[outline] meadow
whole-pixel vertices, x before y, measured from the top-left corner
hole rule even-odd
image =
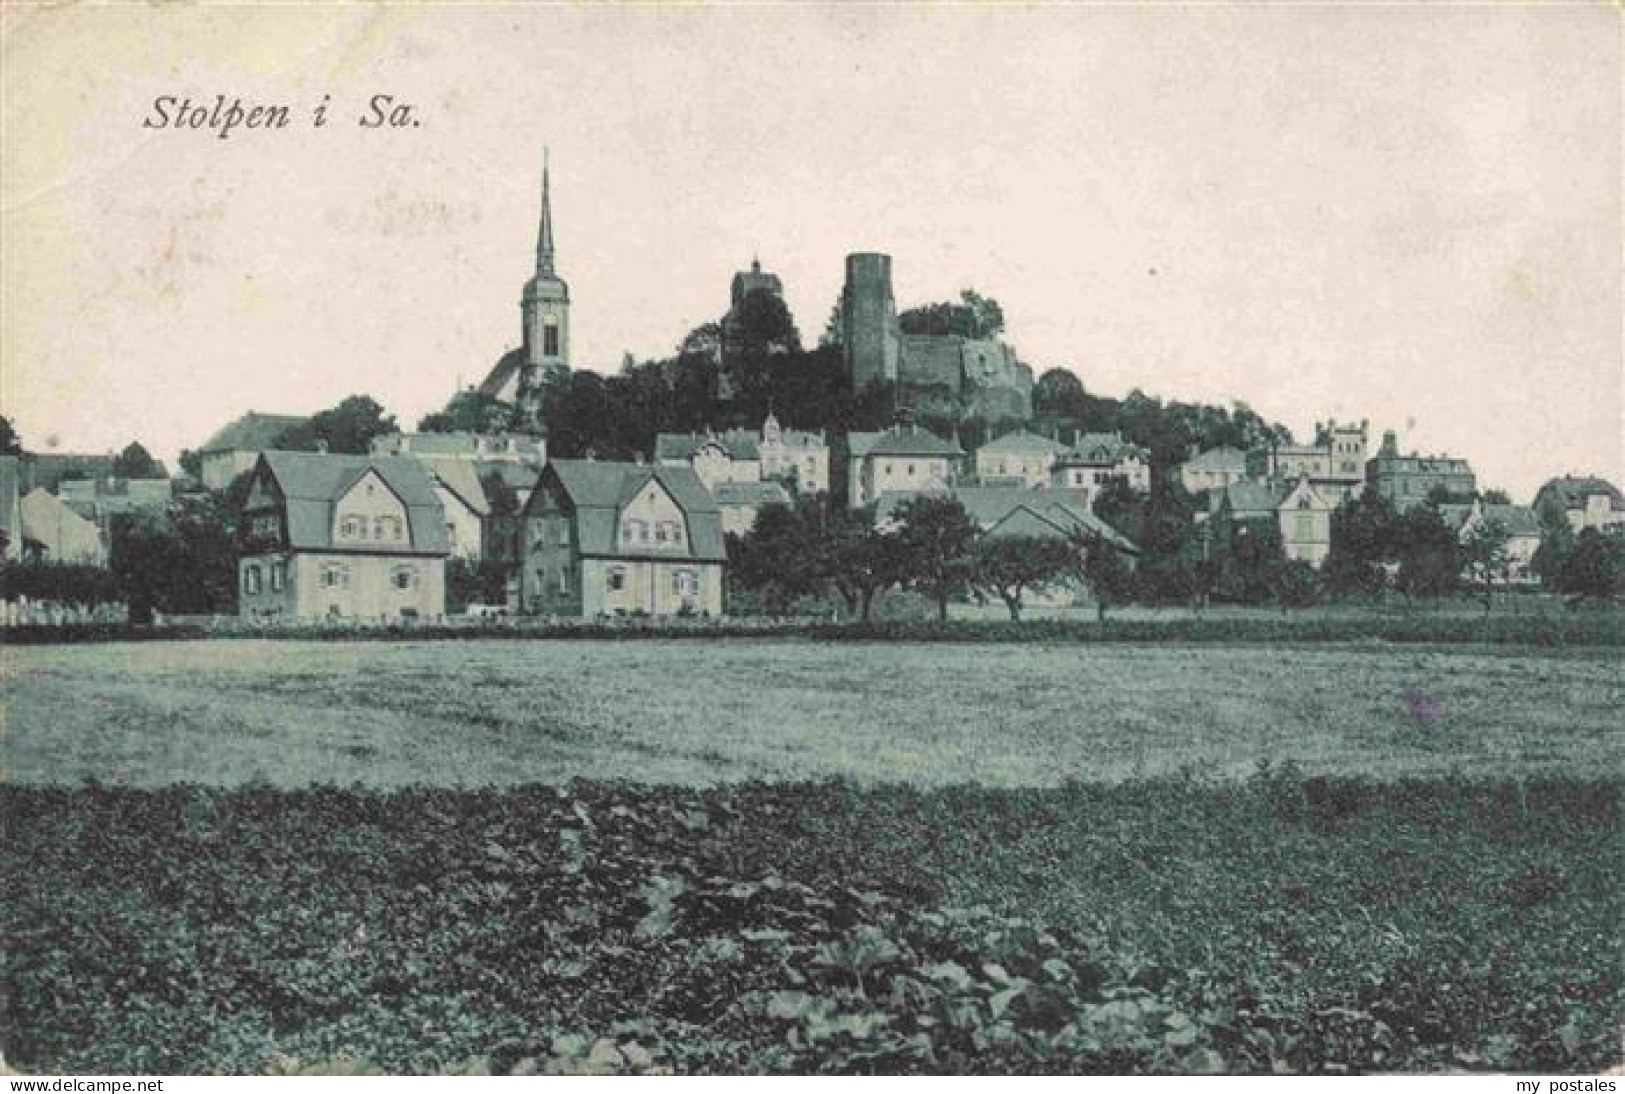
[[[8,719],[0,759],[12,781],[152,786],[170,782],[486,786],[590,778],[698,785],[732,781],[839,778],[920,785],[1048,786],[1195,770],[1226,776],[1245,776],[1262,760],[1293,761],[1307,773],[1395,777],[1458,772],[1469,776],[1618,773],[1622,681],[1618,651],[1367,644],[1274,645],[907,643],[648,639],[635,642],[471,640],[440,642],[333,643],[246,640],[17,647],[2,659]]]
[[[1618,649],[1356,643],[824,642],[772,640],[336,642],[234,640],[15,647],[3,651],[5,781],[0,786],[0,936],[7,942],[0,1049],[13,1068],[48,1073],[728,1073],[1589,1071],[1618,1066],[1625,1001]]]

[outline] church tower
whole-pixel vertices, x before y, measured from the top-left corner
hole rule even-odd
[[[524,288],[521,301],[522,323],[522,363],[516,400],[522,417],[533,423],[540,418],[542,390],[568,373],[569,365],[569,295],[567,283],[556,273],[556,255],[551,213],[548,154],[544,151],[540,218],[538,231],[535,272]]]

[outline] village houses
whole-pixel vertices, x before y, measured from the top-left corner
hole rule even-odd
[[[748,533],[761,509],[769,504],[789,504],[792,491],[802,494],[820,493],[828,490],[829,462],[828,446],[822,434],[782,428],[776,416],[769,413],[759,434],[744,430],[731,430],[724,433],[689,434],[661,433],[656,438],[655,462],[663,466],[692,468],[721,507],[725,533],[740,535]]]
[[[553,460],[545,467],[524,511],[520,594],[522,611],[589,618],[607,615],[720,615],[723,609],[723,576],[727,558],[720,508],[692,468],[589,460]]]
[[[1395,432],[1387,431],[1378,452],[1366,464],[1366,483],[1394,508],[1402,511],[1425,503],[1440,491],[1450,499],[1467,500],[1477,493],[1476,479],[1466,459],[1444,455],[1401,455]]]
[[[951,486],[956,480],[964,452],[956,441],[947,441],[911,423],[878,432],[852,432],[848,434],[848,473],[849,503],[852,508],[861,508],[877,500],[885,493],[938,490]]]
[[[450,550],[445,515],[431,478],[417,461],[401,458],[267,451],[257,461],[238,522],[242,551],[238,566],[241,616],[251,619],[300,619],[316,617],[356,617],[368,619],[431,618],[445,614],[445,563]]]
[[[984,443],[975,453],[975,475],[981,485],[1041,487],[1049,483],[1056,460],[1066,451],[1066,447],[1053,438],[1047,438],[1022,428],[1008,433]]]

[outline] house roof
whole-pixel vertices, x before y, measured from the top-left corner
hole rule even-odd
[[[877,507],[877,522],[883,524],[894,517],[897,510],[907,502],[923,496],[950,496],[960,501],[974,522],[988,535],[1066,535],[1079,530],[1102,537],[1128,553],[1139,554],[1138,546],[1089,510],[1086,500],[1087,492],[1048,488],[1000,487],[958,487],[951,490],[890,491],[881,495]]]
[[[1079,435],[1070,446],[1058,455],[1058,460],[1064,463],[1090,465],[1112,465],[1129,456],[1144,456],[1144,449],[1125,441],[1119,433],[1085,433]]]
[[[979,451],[993,454],[1054,455],[1065,451],[1065,446],[1055,440],[1021,429],[1001,436],[984,444]]]
[[[488,456],[494,459],[501,455],[540,460],[544,449],[543,442],[535,437],[511,433],[488,434],[462,431],[442,433],[428,432],[386,434],[373,439],[371,449],[374,454],[393,455],[459,456],[464,458]]]
[[[483,517],[489,514],[490,506],[480,479],[479,473],[473,461],[454,457],[414,456],[408,458],[416,459],[436,480],[478,516]]]
[[[1616,511],[1625,510],[1625,494],[1607,480],[1594,476],[1564,476],[1551,479],[1542,486],[1536,496],[1535,502],[1537,507],[1554,496],[1565,509],[1583,508],[1587,497],[1605,493],[1610,499],[1610,508]]]
[[[105,479],[113,476],[114,455],[63,453],[25,453],[21,460],[21,483],[24,491],[40,488],[55,493],[64,479]]]
[[[1276,513],[1288,490],[1280,485],[1247,480],[1229,484],[1220,494],[1216,508],[1227,510],[1236,516],[1263,515]]]
[[[98,525],[82,517],[63,501],[42,487],[37,487],[20,499],[19,507],[23,538],[41,545],[52,559],[64,562],[98,560],[105,554]]]
[[[220,429],[201,446],[200,453],[227,450],[262,451],[272,448],[284,433],[307,424],[310,419],[302,416],[264,413],[249,411]]]
[[[781,484],[775,481],[759,481],[755,482],[724,482],[716,484],[710,489],[720,507],[750,506],[758,507],[774,503],[789,504],[791,497]]]
[[[261,453],[260,462],[268,468],[285,502],[289,546],[297,550],[356,550],[350,547],[336,547],[332,539],[335,505],[347,491],[370,472],[376,472],[388,488],[397,495],[406,509],[409,527],[409,545],[396,552],[381,552],[369,545],[360,549],[368,553],[401,553],[444,556],[450,549],[443,511],[428,470],[410,457],[365,456],[271,450]]]
[[[758,440],[754,434],[743,430],[731,430],[721,434],[688,434],[662,433],[657,435],[655,450],[655,460],[690,460],[707,444],[717,444],[732,460],[755,460],[760,458]]]
[[[1481,507],[1483,520],[1499,522],[1511,537],[1540,537],[1542,533],[1540,522],[1536,512],[1532,507],[1506,504],[1488,504]]]
[[[1182,468],[1194,471],[1221,471],[1244,472],[1246,467],[1247,453],[1232,447],[1222,446],[1201,452],[1184,463]]]
[[[491,398],[499,398],[503,389],[520,371],[527,359],[525,351],[522,346],[508,351],[499,358],[483,381],[478,386],[478,394]]]
[[[848,434],[848,448],[853,459],[877,456],[919,456],[945,458],[956,458],[965,455],[958,442],[945,440],[917,426],[897,427],[881,432],[852,432]]]
[[[689,530],[685,551],[651,552],[651,557],[713,561],[727,560],[719,506],[691,468],[588,460],[553,460],[542,472],[543,480],[555,478],[575,509],[581,554],[600,557],[631,557],[631,553],[620,549],[617,533],[620,513],[651,480],[657,481],[685,514]]]

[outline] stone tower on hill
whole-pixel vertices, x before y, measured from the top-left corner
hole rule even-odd
[[[532,431],[540,430],[545,388],[568,374],[570,364],[569,341],[570,300],[567,283],[556,273],[556,251],[551,212],[549,167],[545,153],[534,273],[524,286],[521,298],[522,338],[520,347],[503,354],[479,388],[480,393],[516,404],[522,424]]]
[[[878,253],[848,254],[842,300],[842,333],[845,361],[855,391],[875,382],[896,383],[899,404],[921,412],[994,421],[1027,421],[1031,416],[1032,372],[1006,343],[996,338],[977,339],[951,334],[904,334],[900,330],[893,289],[891,256]]]

